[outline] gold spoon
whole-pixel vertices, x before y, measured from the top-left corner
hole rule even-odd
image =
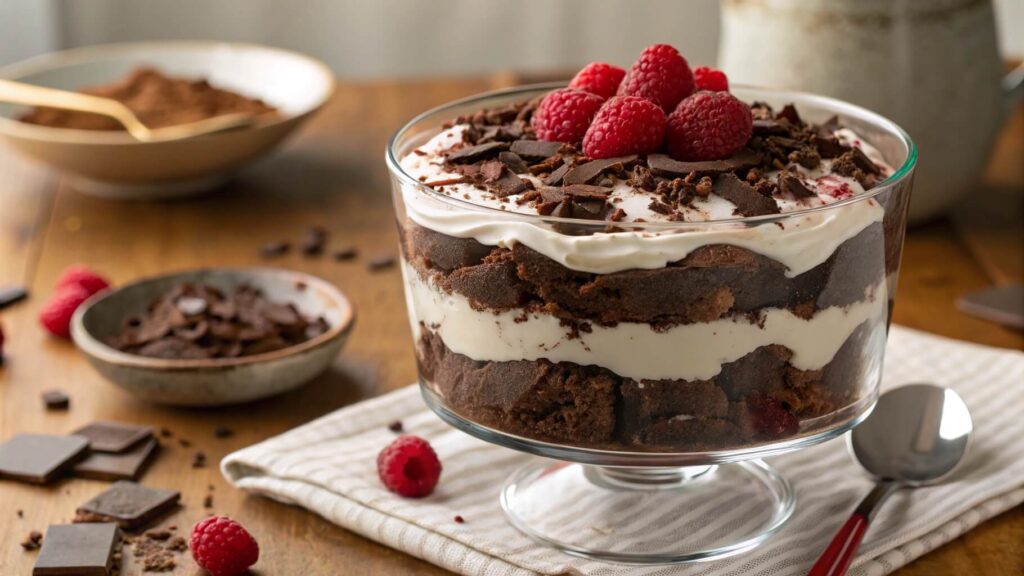
[[[255,122],[256,116],[249,113],[235,113],[222,115],[194,122],[155,129],[147,128],[127,106],[115,100],[81,93],[44,87],[8,80],[0,79],[0,101],[24,105],[39,106],[99,114],[112,118],[122,124],[130,135],[140,142],[153,142],[185,139],[250,125]]]

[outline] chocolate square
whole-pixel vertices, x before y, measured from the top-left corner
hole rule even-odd
[[[65,471],[77,460],[86,454],[89,447],[88,439],[78,436],[65,436],[34,434],[19,434],[0,445],[0,477],[7,477],[28,482],[41,484],[48,483]]]
[[[42,547],[32,572],[33,576],[107,576],[112,568],[113,551],[119,537],[116,524],[109,523],[52,525],[47,530]]]
[[[74,476],[85,478],[104,480],[136,480],[152,458],[159,446],[158,442],[154,437],[138,444],[127,452],[116,454],[97,452],[92,452],[83,460],[74,465],[73,472]]]
[[[98,421],[80,428],[72,434],[86,437],[90,441],[92,449],[96,451],[117,453],[125,451],[144,439],[152,436],[154,430],[150,427],[116,422]]]
[[[91,514],[106,520],[117,522],[124,530],[132,530],[148,524],[168,512],[175,507],[180,498],[180,493],[176,491],[150,488],[130,481],[122,480],[115,483],[109,488],[78,508],[77,512]]]

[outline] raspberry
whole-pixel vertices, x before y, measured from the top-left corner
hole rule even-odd
[[[432,493],[439,479],[442,469],[441,464],[435,452],[427,441],[417,436],[403,435],[398,438],[380,452],[377,459],[378,474],[382,483],[390,490],[404,497],[423,497]]]
[[[57,283],[57,288],[60,289],[70,285],[77,285],[82,287],[91,295],[109,287],[109,282],[104,278],[86,266],[80,264],[76,264],[68,267],[63,271]]]
[[[581,90],[567,88],[553,91],[544,97],[532,117],[531,124],[540,140],[576,143],[582,140],[592,119],[605,100],[601,97]]]
[[[39,314],[39,321],[46,330],[55,336],[66,338],[70,338],[70,323],[75,310],[91,296],[85,288],[72,284],[59,289],[42,308]]]
[[[259,545],[249,532],[237,522],[227,517],[212,516],[199,522],[193,527],[189,543],[193,557],[200,566],[208,571],[214,576],[235,576],[243,573],[259,559]]]
[[[576,74],[569,84],[569,88],[583,90],[606,99],[616,95],[619,86],[626,73],[624,69],[604,62],[593,62],[586,66]]]
[[[687,62],[674,47],[666,44],[656,44],[645,49],[631,68],[619,87],[618,94],[643,97],[656,103],[667,113],[671,112],[682,99],[694,92],[694,78]]]
[[[702,66],[694,68],[693,72],[696,90],[703,90],[721,92],[728,92],[729,88],[727,76],[722,71],[709,67]]]
[[[668,118],[666,141],[668,154],[677,160],[688,161],[714,160],[728,158],[743,148],[752,135],[752,117],[750,107],[727,92],[715,92],[701,91],[683,100]]]
[[[799,422],[795,416],[789,412],[785,406],[778,400],[760,392],[753,392],[746,399],[752,427],[761,434],[771,438],[775,438],[795,434],[799,429]]]
[[[595,117],[583,140],[584,153],[591,158],[608,158],[632,154],[643,154],[655,151],[661,146],[664,136],[666,124],[666,116],[658,106],[650,101],[636,96],[617,96],[608,100]]]

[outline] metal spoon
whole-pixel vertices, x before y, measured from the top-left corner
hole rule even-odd
[[[130,135],[141,142],[152,142],[185,139],[249,125],[256,121],[256,116],[248,113],[239,113],[227,114],[184,124],[154,129],[147,127],[127,106],[116,100],[75,92],[44,87],[8,80],[0,79],[0,102],[47,107],[94,113],[110,117],[122,124]]]
[[[875,487],[861,502],[811,569],[808,576],[842,576],[847,570],[873,517],[883,502],[899,488],[920,486],[937,482],[952,473],[963,458],[973,426],[969,410],[960,396],[952,390],[929,384],[913,384],[891,390],[880,397],[871,415],[849,435],[849,447],[858,461],[877,481]]]

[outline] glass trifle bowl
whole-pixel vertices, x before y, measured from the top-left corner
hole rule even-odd
[[[786,479],[760,459],[816,444],[841,435],[866,417],[876,401],[916,156],[912,140],[893,122],[854,105],[816,95],[737,86],[730,92],[754,106],[754,135],[747,148],[728,160],[684,164],[662,155],[617,158],[597,164],[568,147],[532,140],[526,127],[538,98],[561,85],[549,84],[503,90],[461,100],[420,115],[394,134],[386,153],[401,240],[403,277],[423,396],[431,409],[452,426],[486,441],[539,456],[509,477],[500,499],[508,520],[530,537],[571,554],[600,560],[641,564],[682,562],[722,557],[751,549],[779,529],[792,513],[796,499]],[[755,514],[710,530],[708,515],[739,500]]]

